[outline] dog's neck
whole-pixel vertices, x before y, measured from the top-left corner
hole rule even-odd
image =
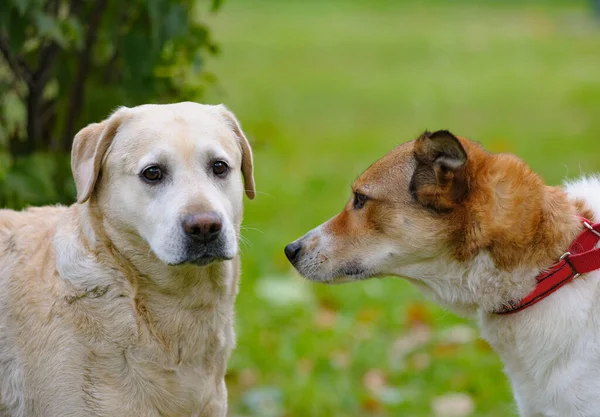
[[[111,225],[101,215],[99,211],[94,205],[84,204],[77,207],[81,215],[80,235],[85,246],[89,247],[101,264],[117,272],[131,289],[132,299],[136,314],[143,328],[141,334],[145,334],[159,343],[172,357],[175,362],[192,361],[200,353],[193,350],[203,342],[197,339],[205,336],[201,333],[193,330],[206,324],[201,320],[213,320],[215,315],[231,324],[233,317],[233,308],[237,291],[238,259],[216,263],[203,267],[187,265],[181,266],[169,266],[154,257],[147,248],[137,242],[135,236],[128,237],[122,233],[117,233]]]
[[[451,240],[459,243],[458,251],[450,246],[437,257],[415,264],[401,267],[397,275],[412,277],[414,283],[425,292],[433,295],[436,301],[460,313],[469,315],[478,310],[489,313],[498,311],[504,306],[521,299],[533,289],[536,283],[535,278],[540,272],[556,263],[582,228],[578,215],[589,216],[590,212],[579,202],[570,200],[563,188],[546,186],[538,176],[530,171],[523,163],[516,163],[512,170],[517,175],[507,174],[506,161],[500,160],[487,165],[474,182],[475,191],[469,206],[465,205],[464,223],[455,233],[456,237]]]

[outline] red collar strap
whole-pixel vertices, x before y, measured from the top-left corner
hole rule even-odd
[[[588,220],[581,218],[582,222],[585,228],[574,241],[570,246],[567,252],[561,256],[559,262],[540,274],[536,277],[537,285],[528,295],[518,302],[514,302],[505,306],[495,314],[504,315],[518,312],[531,306],[542,300],[564,285],[570,282],[581,274],[600,269],[600,248],[594,248],[600,240],[600,223],[592,225]]]

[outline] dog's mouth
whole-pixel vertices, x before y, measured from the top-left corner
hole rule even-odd
[[[371,270],[368,269],[356,262],[351,262],[328,272],[321,269],[314,265],[302,265],[300,268],[296,267],[299,273],[307,279],[311,281],[328,284],[340,284],[352,282],[369,279],[374,276]]]
[[[347,264],[342,267],[337,271],[340,276],[358,277],[366,275],[367,270],[360,265],[360,264],[356,262],[352,262]]]
[[[230,260],[234,258],[231,256],[227,256],[223,254],[215,255],[210,254],[206,254],[184,262],[183,263],[187,264],[191,264],[197,266],[207,266],[212,263],[217,262]]]
[[[170,266],[191,265],[204,267],[216,262],[231,260],[235,257],[236,253],[221,246],[222,245],[217,245],[217,247],[199,248],[197,247],[192,249],[186,254],[176,261],[169,263]]]

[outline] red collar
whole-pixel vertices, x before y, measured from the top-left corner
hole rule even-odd
[[[600,223],[592,225],[588,220],[581,218],[582,222],[585,228],[569,247],[566,253],[561,256],[559,262],[554,265],[536,277],[537,285],[528,295],[518,302],[511,303],[505,306],[495,314],[505,315],[518,312],[531,306],[542,300],[564,285],[571,281],[581,274],[600,269],[600,248],[594,249],[597,244],[600,240]]]

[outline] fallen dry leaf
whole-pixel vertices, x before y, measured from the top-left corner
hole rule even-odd
[[[435,417],[469,417],[474,411],[474,404],[472,399],[469,395],[462,393],[451,393],[435,398],[432,403],[432,409]]]
[[[238,379],[238,383],[242,386],[248,387],[256,384],[258,379],[257,373],[253,370],[248,368],[245,368],[240,371],[237,377]]]
[[[337,319],[337,313],[333,310],[329,308],[325,307],[320,307],[315,314],[314,321],[316,327],[323,329],[330,329],[334,327]]]
[[[447,343],[454,344],[466,344],[471,343],[477,339],[477,331],[473,328],[467,325],[461,324],[459,325],[453,326],[443,331],[440,336],[441,340]]]
[[[374,393],[379,391],[384,388],[387,384],[387,379],[383,371],[379,369],[370,369],[363,377],[363,383],[366,388],[370,391]]]
[[[377,309],[371,308],[367,308],[362,310],[357,314],[356,320],[359,321],[357,322],[368,324],[376,322],[377,320],[380,316],[381,315],[381,311]]]
[[[431,313],[425,303],[411,303],[407,308],[406,313],[407,327],[419,327],[423,325],[430,326],[432,322],[432,318]]]
[[[314,363],[313,360],[306,358],[302,358],[297,361],[297,369],[300,375],[307,375],[311,373],[314,367]]]
[[[446,343],[440,343],[442,344],[437,344],[434,348],[432,353],[436,358],[454,356],[457,352],[460,349],[458,345],[454,344]]]
[[[423,325],[412,328],[407,334],[406,334],[396,339],[390,348],[389,359],[390,364],[393,369],[398,369],[402,367],[402,364],[406,356],[412,353],[412,352],[425,345],[430,341],[432,336],[430,327]]]
[[[329,356],[330,363],[333,368],[338,369],[345,369],[349,366],[351,357],[347,351],[342,351],[341,350],[332,352]]]
[[[430,356],[426,353],[416,353],[412,358],[412,366],[415,370],[420,371],[425,369],[429,367],[431,363],[431,360]]]
[[[381,412],[382,410],[382,406],[377,399],[373,398],[374,397],[369,397],[362,402],[362,408],[369,412],[370,413],[374,413]]]

